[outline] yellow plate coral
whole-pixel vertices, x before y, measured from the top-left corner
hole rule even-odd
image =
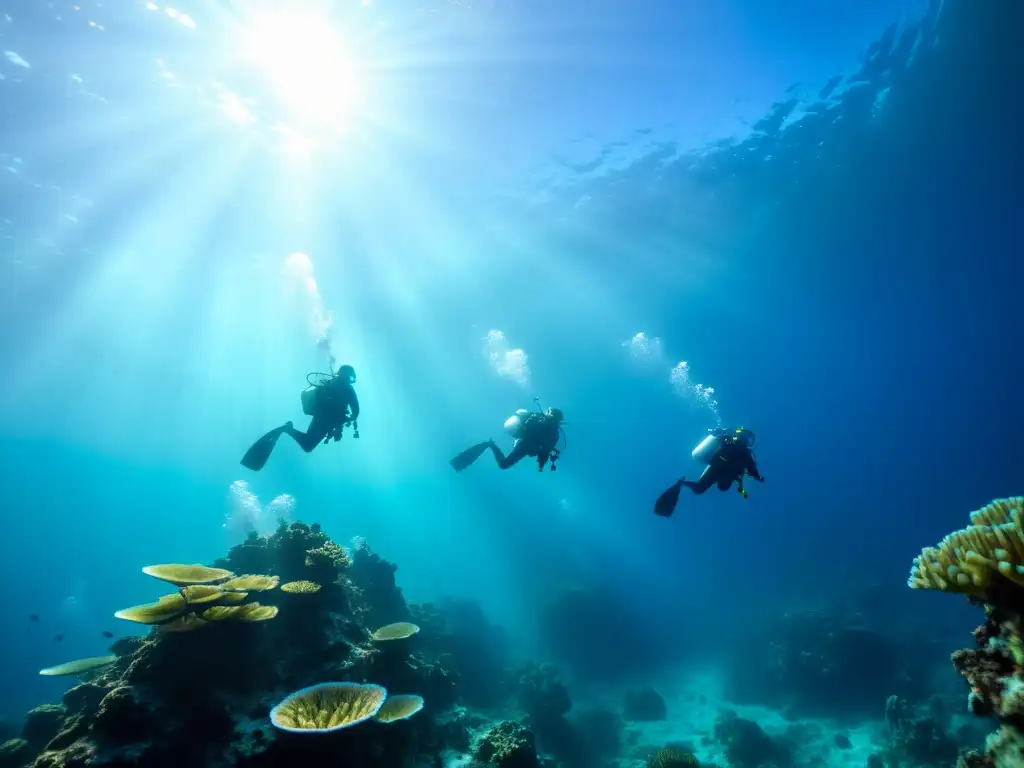
[[[146,625],[159,624],[173,618],[188,607],[185,598],[179,593],[163,596],[155,603],[140,605],[117,611],[114,615],[118,618]]]
[[[272,619],[278,615],[279,609],[275,606],[268,606],[257,603],[252,603],[241,607],[243,610],[237,618],[242,621],[253,622],[262,621]]]
[[[311,581],[305,580],[300,580],[286,583],[280,587],[281,591],[293,594],[312,594],[317,592],[321,589],[321,585]]]
[[[202,612],[201,618],[206,621],[214,621],[231,620],[252,622],[268,620],[277,616],[279,609],[275,606],[264,606],[257,602],[236,606],[214,606]]]
[[[246,592],[235,592],[222,592],[220,596],[216,602],[220,604],[236,604],[242,602],[247,597],[248,593]]]
[[[270,719],[274,726],[286,731],[303,733],[330,732],[350,727],[370,719],[377,715],[387,697],[387,690],[380,685],[339,682],[321,684],[302,689],[290,695],[271,710]]]
[[[242,606],[214,606],[203,611],[200,615],[204,621],[216,621],[236,619],[237,620],[245,608]]]
[[[118,657],[114,655],[108,656],[92,657],[71,661],[52,667],[40,670],[39,674],[45,676],[57,676],[76,675],[106,666],[116,661]]]
[[[235,577],[219,585],[222,590],[229,591],[264,591],[271,590],[277,587],[279,580],[278,576],[271,576],[250,574]]]
[[[414,624],[406,622],[398,622],[383,626],[373,632],[371,636],[373,640],[377,642],[399,640],[408,638],[419,632],[420,628]]]
[[[408,694],[389,696],[376,715],[374,719],[385,724],[407,719],[411,717],[422,710],[424,705],[424,700],[421,696]]]
[[[189,604],[198,604],[214,602],[221,598],[224,594],[219,586],[211,585],[192,585],[181,588],[180,593]]]
[[[185,586],[195,584],[208,584],[226,580],[232,576],[231,572],[223,569],[207,567],[199,564],[160,564],[147,566],[142,569],[144,573],[158,579],[169,582],[178,586]]]
[[[159,625],[158,629],[162,632],[172,632],[176,633],[193,631],[207,626],[208,622],[197,615],[189,613],[164,624]]]

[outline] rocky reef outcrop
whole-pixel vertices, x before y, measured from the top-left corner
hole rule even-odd
[[[908,580],[910,588],[933,590],[964,596],[984,611],[985,621],[974,632],[974,644],[952,654],[952,665],[968,686],[967,703],[970,712],[993,720],[998,726],[989,736],[983,750],[969,750],[960,754],[957,764],[977,768],[1020,768],[1024,763],[1024,594],[1024,496],[997,500],[970,514],[970,526],[950,533],[937,546],[924,548],[914,560]],[[907,718],[900,703],[891,699],[886,718],[915,742],[917,751],[948,753],[952,748],[929,724],[921,734],[920,721]]]
[[[409,607],[395,580],[396,568],[360,540],[351,548],[338,545],[319,526],[295,522],[264,538],[253,534],[210,567],[176,565],[147,567],[146,572],[179,588],[156,603],[119,612],[120,617],[154,626],[147,636],[123,638],[111,646],[112,656],[57,668],[54,674],[81,669],[81,683],[67,690],[61,703],[43,705],[28,713],[19,736],[0,745],[1,768],[108,768],[204,766],[260,767],[317,763],[372,768],[379,766],[439,766],[445,750],[468,752],[474,748],[471,728],[479,725],[459,705],[457,657],[447,652],[444,637],[409,622],[413,614],[426,615],[431,609]],[[272,709],[297,691],[317,689],[324,682],[341,683],[343,688],[372,690],[379,699],[372,711],[334,709],[318,724],[316,716],[271,717]],[[537,759],[528,728],[514,723],[490,738],[493,756],[484,758],[485,747],[475,747],[485,765],[533,765]]]

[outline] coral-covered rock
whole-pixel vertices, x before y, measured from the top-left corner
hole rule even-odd
[[[149,740],[154,734],[157,727],[146,705],[142,703],[136,691],[130,685],[121,685],[110,690],[102,700],[92,725],[92,731],[102,743],[125,745]]]
[[[962,752],[957,758],[956,768],[994,768],[994,761],[992,757],[984,753],[973,749]],[[882,768],[881,762],[876,768]],[[875,768],[873,765],[868,768]]]
[[[62,702],[67,712],[77,714],[81,713],[92,714],[99,708],[101,702],[108,692],[107,688],[96,683],[88,682],[73,687],[66,691],[62,698]]]
[[[658,692],[651,688],[646,687],[639,689],[627,691],[624,701],[624,709],[623,714],[626,720],[635,722],[658,721],[666,719],[667,709],[664,699]]]
[[[65,706],[54,704],[44,704],[32,710],[27,714],[21,733],[21,737],[36,749],[40,748],[50,741],[59,732],[62,721],[66,714]]]
[[[511,656],[508,640],[504,631],[490,622],[478,604],[471,601],[452,598],[446,598],[438,602],[410,605],[411,620],[422,628],[418,637],[419,645],[424,651],[441,660],[457,677],[460,700],[470,707],[495,708],[506,702],[512,691],[514,681],[509,672]]]
[[[20,768],[30,760],[36,751],[26,739],[22,738],[15,738],[7,741],[0,745],[0,768]]]
[[[731,768],[758,768],[771,765],[777,768],[787,768],[792,762],[792,754],[787,745],[775,741],[755,722],[727,712],[722,714],[716,722],[714,728],[715,739],[722,746],[724,754]]]
[[[361,620],[368,626],[374,628],[401,621],[408,621],[411,615],[401,590],[396,583],[397,566],[374,553],[364,539],[356,539],[353,544],[352,563],[348,571],[352,587],[352,596],[354,607],[360,614]]]
[[[1014,672],[1014,660],[1006,648],[995,645],[972,649],[962,649],[953,653],[951,659],[954,667],[970,686],[968,706],[975,715],[988,715],[999,710],[1003,684],[1002,680]]]
[[[337,764],[340,754],[350,768],[391,768],[404,765],[437,768],[438,756],[448,749],[470,749],[470,731],[487,724],[452,708],[459,696],[456,657],[428,643],[417,647],[417,635],[385,643],[371,641],[370,628],[410,618],[392,565],[361,543],[351,556],[316,527],[293,522],[268,537],[251,536],[215,565],[235,573],[270,576],[246,581],[250,588],[260,587],[259,603],[273,608],[264,621],[210,621],[190,632],[171,631],[164,625],[155,626],[145,638],[118,640],[113,649],[117,659],[65,693],[62,705],[46,705],[28,714],[21,740],[7,744],[12,765],[45,768],[175,768],[206,765],[239,768],[273,768],[280,765]],[[315,735],[288,732],[270,722],[270,710],[290,693],[324,682],[366,683],[426,705],[412,717],[383,718],[372,712],[335,732]],[[497,729],[484,749],[510,767],[538,765],[532,732]],[[320,589],[291,594],[274,586],[303,578],[316,581]],[[184,593],[202,601],[209,589]]]
[[[936,766],[952,766],[957,758],[957,744],[941,727],[936,721],[929,717],[920,715],[907,702],[891,696],[886,705],[886,718],[889,729],[890,743],[885,753],[887,764],[910,768]]]
[[[522,724],[512,721],[503,721],[495,725],[482,736],[475,749],[476,758],[486,764],[498,768],[538,768],[539,764],[535,743],[534,734]]]
[[[557,668],[550,664],[529,664],[520,671],[518,693],[520,704],[532,720],[544,721],[559,717],[569,712],[573,705],[567,688],[560,678]]]

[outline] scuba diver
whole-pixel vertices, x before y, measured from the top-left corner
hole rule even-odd
[[[241,464],[252,471],[259,471],[264,467],[282,434],[289,434],[306,453],[313,451],[319,444],[341,439],[344,427],[350,424],[353,428],[353,438],[359,438],[358,418],[360,411],[358,399],[353,386],[356,380],[355,370],[349,365],[341,365],[335,374],[311,373],[307,375],[308,387],[300,394],[304,414],[311,416],[311,420],[305,432],[295,429],[291,421],[270,431],[254,443],[242,459]]]
[[[539,471],[543,471],[546,464],[550,459],[552,472],[557,469],[556,463],[561,453],[557,446],[560,437],[564,442],[563,417],[562,410],[555,408],[549,408],[545,411],[530,412],[525,409],[520,409],[504,423],[504,428],[515,440],[512,451],[506,456],[493,440],[477,444],[462,452],[450,461],[452,467],[457,473],[463,471],[475,462],[486,450],[490,449],[499,468],[504,470],[513,466],[526,457],[536,457]]]
[[[746,499],[748,495],[744,487],[744,476],[748,475],[760,482],[764,482],[764,477],[759,473],[752,449],[756,437],[752,431],[742,428],[734,430],[716,429],[708,430],[708,434],[692,452],[693,458],[708,465],[697,481],[688,481],[683,477],[662,494],[655,503],[654,511],[657,516],[671,517],[677,504],[681,488],[686,485],[694,494],[702,494],[715,484],[722,491],[728,490],[735,481],[739,493]]]

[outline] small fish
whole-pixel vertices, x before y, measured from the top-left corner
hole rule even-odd
[[[28,618],[29,618],[29,620],[33,622],[37,622],[40,620],[40,616],[36,614],[30,614]]]
[[[59,634],[55,635],[54,640],[55,642],[59,642],[63,641],[64,637],[64,635],[62,634]]]
[[[114,636],[113,632],[107,631],[102,631],[102,636],[106,638],[113,638]]]

